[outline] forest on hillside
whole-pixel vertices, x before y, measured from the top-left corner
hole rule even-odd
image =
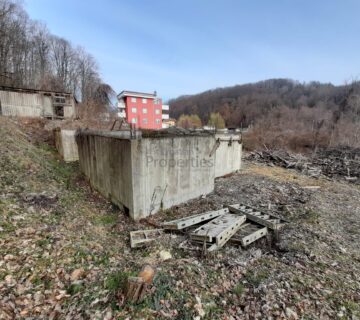
[[[82,47],[74,46],[67,40],[51,33],[45,24],[30,19],[21,2],[12,0],[0,0],[0,85],[18,87],[61,91],[74,93],[78,100],[87,103],[109,104],[109,97],[113,92],[110,86],[104,83],[100,76],[98,64],[92,55],[85,51]]]
[[[287,79],[272,79],[256,83],[216,89],[207,91],[196,95],[182,96],[169,102],[172,117],[177,119],[184,114],[198,114],[203,124],[207,123],[211,113],[220,113],[224,119],[227,127],[251,127],[247,135],[248,144],[251,148],[266,147],[272,148],[277,147],[287,147],[291,149],[302,149],[320,146],[324,147],[342,145],[360,147],[360,83],[356,82],[346,85],[338,86],[316,82],[302,83]]]

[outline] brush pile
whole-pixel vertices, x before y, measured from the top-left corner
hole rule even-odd
[[[286,151],[272,150],[267,150],[252,152],[247,156],[247,160],[252,160],[272,166],[278,166],[291,169],[295,169],[310,176],[315,177],[322,175],[331,178],[335,178],[342,177],[348,181],[358,184],[360,184],[360,148],[340,147],[339,148],[325,149],[318,150],[317,152],[312,155],[307,157],[299,154],[292,154]]]

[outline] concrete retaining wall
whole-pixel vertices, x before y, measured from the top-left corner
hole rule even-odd
[[[78,147],[75,139],[76,131],[76,130],[55,129],[54,131],[55,141],[55,145],[58,151],[63,158],[65,162],[71,162],[79,160],[78,149]]]
[[[103,132],[84,130],[78,134],[76,140],[78,145],[80,165],[81,169],[89,179],[92,186],[114,203],[125,208],[133,219],[137,220],[155,213],[159,211],[211,192],[214,188],[214,180],[216,175],[223,175],[240,169],[241,160],[228,159],[232,157],[241,158],[241,145],[235,140],[230,146],[228,141],[221,141],[226,138],[221,135],[216,137],[212,134],[186,135],[182,136],[148,137],[144,138],[140,136],[130,139],[129,132]],[[221,139],[217,150],[213,152],[216,143],[216,139]],[[217,155],[221,152],[221,158]]]
[[[241,167],[242,149],[241,136],[238,134],[216,134],[215,137],[220,143],[216,153],[215,177],[219,177],[238,171]]]

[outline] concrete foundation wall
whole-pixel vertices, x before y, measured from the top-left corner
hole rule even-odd
[[[79,152],[80,166],[82,170],[88,178],[93,187],[120,207],[123,206],[127,208],[131,216],[135,218],[133,206],[132,181],[131,146],[131,140],[122,139],[96,135],[91,135],[81,135],[77,136],[77,142],[79,146]]]
[[[215,158],[209,156],[211,149],[214,144],[214,138],[210,136],[204,137],[197,137],[189,136],[187,137],[180,137],[153,139],[150,138],[132,141],[132,159],[133,169],[132,173],[134,204],[134,211],[138,217],[145,217],[158,211],[200,196],[211,192],[214,188],[214,172]]]
[[[241,145],[237,140],[229,144],[229,136],[201,135],[190,135],[166,137],[149,137],[143,138],[139,136],[130,138],[130,132],[102,132],[87,130],[83,130],[77,136],[76,140],[78,145],[80,165],[81,169],[89,179],[92,186],[117,205],[125,207],[132,218],[136,220],[146,217],[158,211],[214,191],[214,177],[224,175],[239,170],[241,163]],[[213,151],[217,143],[215,139],[220,139],[220,144],[214,153]]]
[[[220,177],[237,171],[241,169],[242,147],[241,136],[237,134],[216,134],[215,137],[220,143],[215,155],[215,177]]]
[[[92,186],[117,205],[127,208],[131,217],[136,220],[150,215],[158,211],[210,192],[214,189],[214,172],[215,158],[208,156],[216,140],[212,136],[159,138],[127,139],[108,133],[104,135],[98,134],[90,134],[89,132],[77,135],[77,140],[79,151],[80,167],[88,178]]]
[[[78,148],[75,137],[76,135],[76,130],[55,129],[54,131],[55,141],[55,145],[58,151],[65,161],[68,162],[78,161],[79,159]]]

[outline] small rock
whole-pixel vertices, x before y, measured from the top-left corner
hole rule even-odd
[[[159,255],[161,260],[163,261],[171,259],[172,257],[171,253],[168,251],[163,250],[161,251],[160,251]]]
[[[261,249],[259,249],[255,250],[252,254],[252,257],[256,259],[260,258],[262,256],[262,252]]]

